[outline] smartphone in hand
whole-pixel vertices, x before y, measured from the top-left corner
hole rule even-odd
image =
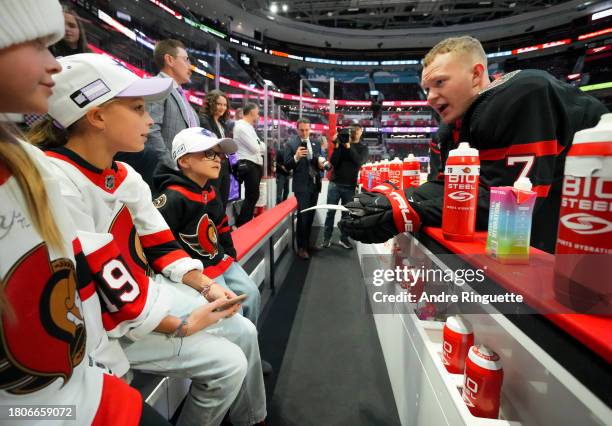
[[[230,308],[236,304],[239,304],[247,298],[247,294],[243,294],[231,299],[229,299],[220,306],[214,310],[214,312],[218,312],[226,310]]]

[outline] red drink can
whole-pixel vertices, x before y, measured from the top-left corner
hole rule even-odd
[[[478,189],[480,166],[478,150],[471,148],[467,142],[463,142],[455,149],[450,151],[445,168],[445,182],[444,201],[442,221],[442,229],[444,237],[449,240],[458,241],[471,241],[474,235],[478,195]]]
[[[501,390],[503,379],[503,371],[499,355],[484,345],[471,346],[466,360],[463,391],[463,399],[471,413],[475,416],[496,419],[499,417]]]
[[[469,349],[474,345],[474,336],[471,324],[461,316],[450,316],[446,322],[443,331],[443,343],[442,360],[448,372],[454,374],[464,374],[465,360],[468,354]]]

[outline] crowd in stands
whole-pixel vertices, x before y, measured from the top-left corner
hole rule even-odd
[[[411,83],[400,83],[395,84],[389,83],[376,83],[375,87],[383,96],[384,100],[390,101],[391,100],[420,100],[424,99],[424,94],[421,88],[417,84]]]
[[[419,115],[409,119],[404,112],[403,114],[394,113],[383,114],[379,124],[383,127],[433,127],[437,125],[437,122],[432,115]],[[342,113],[338,113],[337,122],[339,126],[347,126],[354,122],[358,122],[362,127],[371,127],[375,125],[370,113],[364,112],[363,117],[355,119],[352,113],[350,118],[345,118]]]

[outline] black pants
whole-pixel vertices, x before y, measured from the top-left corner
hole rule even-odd
[[[319,193],[315,192],[296,192],[295,195],[297,200],[298,206],[297,226],[296,233],[297,248],[308,249],[310,242],[311,229],[314,218],[315,212],[314,210],[303,213],[298,213],[302,210],[316,205]]]
[[[352,201],[355,194],[355,187],[351,185],[334,184],[334,182],[330,182],[328,187],[327,204],[337,205],[340,201],[342,205],[344,205]],[[324,240],[330,240],[333,232],[333,227],[335,219],[336,211],[331,209],[327,211],[324,229]],[[340,240],[346,241],[349,236],[341,232]],[[348,212],[342,212],[342,219],[348,217]]]
[[[240,160],[247,164],[247,166],[241,174],[241,178],[244,184],[244,200],[241,207],[240,213],[236,221],[236,225],[240,226],[251,220],[253,217],[255,206],[260,194],[259,187],[262,176],[263,167],[247,160]]]
[[[289,192],[290,175],[288,175],[277,173],[276,178],[276,203],[278,204],[283,201],[287,199]]]

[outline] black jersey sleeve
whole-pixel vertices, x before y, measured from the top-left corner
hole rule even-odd
[[[539,197],[545,198],[553,186],[559,186],[562,180],[565,157],[576,131],[595,125],[606,108],[595,99],[576,88],[560,81],[541,71],[527,70],[519,73],[508,81],[493,88],[491,94],[486,93],[480,96],[484,99],[475,109],[470,119],[468,140],[479,148],[481,164],[481,183],[487,187],[496,186],[511,186],[518,177],[529,177]]]

